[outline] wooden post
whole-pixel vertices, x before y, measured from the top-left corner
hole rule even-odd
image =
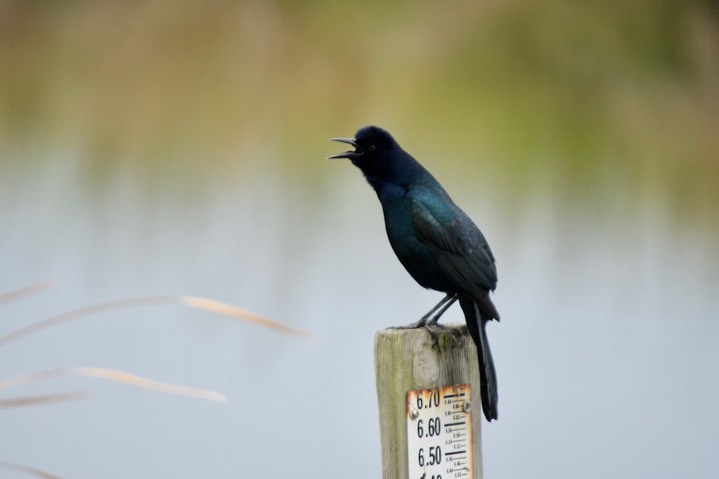
[[[463,384],[471,384],[472,425],[473,479],[482,479],[481,428],[482,415],[481,408],[479,372],[475,346],[465,325],[451,324],[448,328],[439,331],[438,347],[434,347],[430,334],[424,329],[389,329],[377,332],[375,336],[375,364],[381,435],[383,479],[416,479],[408,477],[407,414],[407,391]]]

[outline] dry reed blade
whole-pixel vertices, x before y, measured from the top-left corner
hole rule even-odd
[[[310,335],[305,332],[268,319],[248,311],[229,304],[205,298],[189,296],[180,296],[178,298],[181,304],[190,307],[205,310],[217,314],[254,323],[268,328],[277,330],[281,332],[306,339],[309,339]]]
[[[92,395],[88,392],[77,391],[77,392],[32,396],[21,397],[10,399],[0,400],[0,408],[4,408],[23,407],[50,404],[85,399]]]
[[[215,391],[199,389],[151,380],[122,371],[109,369],[90,367],[69,367],[67,368],[55,368],[37,371],[16,376],[0,381],[0,391],[7,390],[27,383],[59,376],[70,375],[98,378],[129,385],[140,388],[158,391],[170,394],[196,398],[222,403],[228,403],[228,397]]]
[[[295,329],[273,321],[237,307],[228,304],[205,298],[189,296],[164,295],[127,298],[100,303],[72,310],[40,321],[19,329],[0,337],[0,348],[21,338],[39,331],[77,318],[133,306],[173,304],[200,309],[236,319],[240,319],[267,327],[291,335],[307,338],[307,333]]]
[[[63,479],[59,476],[57,476],[41,470],[18,464],[2,462],[0,462],[0,470],[8,470],[23,473],[32,476],[45,479]]]
[[[0,304],[1,304],[20,299],[26,296],[40,292],[43,290],[47,289],[53,285],[53,281],[45,281],[26,286],[0,294]]]

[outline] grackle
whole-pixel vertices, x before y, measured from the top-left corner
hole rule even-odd
[[[473,221],[456,205],[441,185],[427,170],[399,145],[387,131],[375,126],[367,126],[357,131],[354,138],[331,138],[350,145],[355,149],[328,158],[346,158],[359,168],[376,193],[382,206],[388,239],[397,257],[408,272],[421,286],[446,293],[442,301],[417,322],[407,327],[425,327],[432,331],[441,315],[458,299],[471,336],[477,348],[481,383],[481,396],[484,415],[490,421],[498,417],[498,397],[496,375],[485,329],[486,323],[493,319],[499,320],[500,316],[490,298],[490,292],[496,288],[497,278],[495,259],[485,238]]]

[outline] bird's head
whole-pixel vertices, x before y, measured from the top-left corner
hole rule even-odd
[[[362,170],[365,175],[379,177],[385,176],[391,169],[393,163],[399,152],[404,153],[392,136],[384,129],[374,126],[367,126],[358,130],[353,138],[337,137],[330,140],[349,144],[354,147],[354,151],[348,151],[328,157],[328,159],[346,158],[351,160],[353,164]]]

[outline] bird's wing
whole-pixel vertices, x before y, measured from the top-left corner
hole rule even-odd
[[[447,204],[436,205],[431,199],[421,195],[413,198],[413,206],[412,217],[413,225],[419,237],[424,241],[430,243],[444,251],[459,255],[466,255],[470,250],[458,226],[458,218],[450,210]]]
[[[439,265],[446,275],[460,288],[468,292],[475,290],[478,286],[486,290],[495,290],[497,281],[497,275],[494,257],[482,233],[465,213],[448,198],[438,198],[425,190],[419,190],[412,193],[413,207],[412,218],[414,228],[421,240],[440,249]]]

